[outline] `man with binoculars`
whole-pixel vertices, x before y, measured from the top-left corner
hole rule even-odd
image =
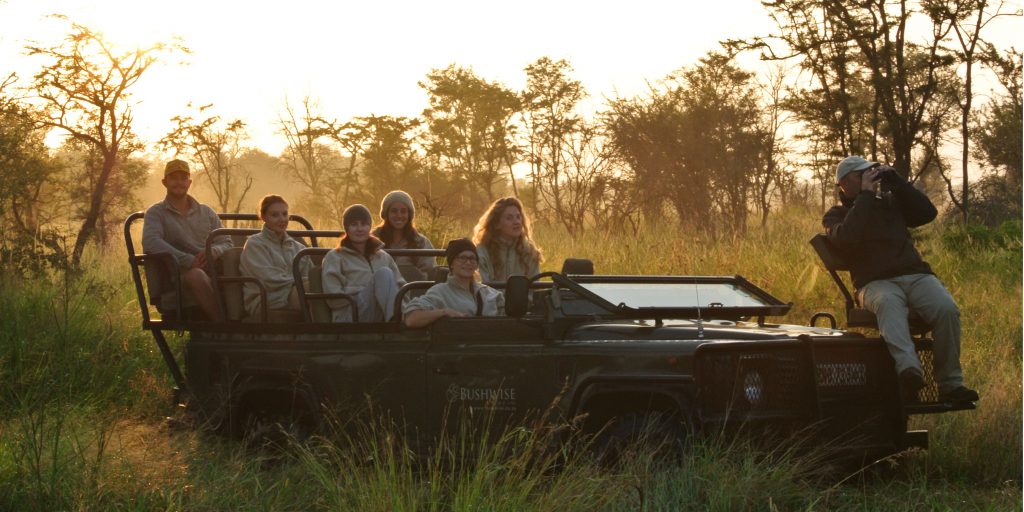
[[[960,347],[960,314],[954,300],[913,245],[908,229],[930,223],[937,215],[937,210],[925,194],[919,191],[894,169],[858,156],[850,156],[838,163],[836,178],[840,193],[841,205],[834,206],[824,215],[823,224],[829,238],[850,264],[850,273],[862,306],[876,314],[879,329],[895,362],[901,390],[906,401],[917,401],[918,393],[924,386],[922,365],[915,351],[908,320],[909,312],[915,312],[931,329],[934,340],[934,376],[939,388],[939,400],[945,402],[972,402],[978,400],[977,392],[964,386],[959,359]]]

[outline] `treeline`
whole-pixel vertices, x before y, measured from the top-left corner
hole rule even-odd
[[[536,220],[574,233],[584,230],[628,231],[661,219],[712,232],[741,232],[789,202],[824,207],[832,200],[835,162],[851,153],[890,163],[938,200],[944,199],[960,221],[993,224],[1021,217],[1022,54],[986,43],[984,27],[1000,16],[1021,14],[984,0],[885,2],[854,5],[837,0],[763,1],[776,26],[770,36],[723,42],[721,49],[651,84],[645,95],[607,98],[597,109],[582,106],[596,104],[567,61],[542,57],[525,67],[526,86],[518,91],[457,65],[430,71],[419,84],[429,101],[418,118],[376,115],[337,119],[322,111],[314,97],[283,103],[277,126],[287,146],[281,155],[267,155],[251,147],[244,120],[221,118],[214,104],[187,105],[160,141],[140,141],[132,129],[133,87],[154,63],[190,53],[178,42],[131,50],[114,49],[90,28],[68,21],[68,37],[54,46],[28,45],[27,53],[43,57],[44,64],[32,79],[21,81],[13,74],[0,85],[0,211],[0,256],[6,264],[39,253],[77,264],[87,241],[106,241],[127,213],[142,206],[134,195],[147,179],[146,142],[193,162],[196,185],[220,211],[247,211],[266,187],[294,195],[303,212],[329,226],[349,203],[375,204],[387,191],[401,187],[414,195],[426,223],[475,218],[495,198],[512,193],[522,199]],[[746,51],[775,62],[764,77],[742,68],[735,58]],[[996,78],[1000,88],[978,105],[975,78],[982,69]],[[67,136],[62,147],[52,152],[43,142],[52,129]],[[950,145],[962,148],[959,160],[947,159],[939,150]],[[277,177],[272,184],[258,183],[254,176],[271,172]]]

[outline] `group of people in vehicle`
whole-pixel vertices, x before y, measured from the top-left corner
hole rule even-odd
[[[341,220],[344,232],[337,246],[323,257],[321,275],[323,293],[344,295],[350,299],[328,299],[332,322],[386,322],[394,317],[395,300],[406,280],[400,268],[414,268],[421,278],[429,276],[436,265],[434,256],[392,256],[384,249],[434,249],[432,242],[415,228],[415,206],[411,195],[398,189],[387,194],[381,202],[380,221],[375,227],[370,209],[358,203],[345,209]],[[530,236],[529,223],[520,201],[512,196],[495,201],[480,218],[472,237],[449,241],[444,252],[449,270],[447,281],[433,285],[426,293],[405,302],[402,307],[403,320],[409,327],[423,327],[442,317],[495,316],[504,312],[503,294],[485,283],[506,281],[509,276],[538,274],[542,253]],[[207,319],[223,321],[210,276],[211,261],[206,260],[205,244],[208,234],[222,225],[216,213],[187,194],[192,182],[188,163],[177,159],[166,163],[162,182],[167,190],[166,198],[147,209],[144,219],[142,243],[145,254],[170,253],[177,263],[187,296],[186,305],[197,305]],[[258,316],[263,309],[299,311],[300,303],[292,265],[295,256],[307,246],[288,235],[289,209],[287,201],[279,195],[267,195],[259,201],[258,210],[263,226],[260,232],[249,236],[241,253],[239,268],[241,275],[259,281],[243,283],[243,305],[248,316]],[[233,247],[230,238],[222,235],[210,247],[214,260]],[[310,258],[301,258],[300,268],[304,289],[309,290],[309,273],[314,267]]]

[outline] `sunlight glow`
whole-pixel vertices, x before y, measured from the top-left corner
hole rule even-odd
[[[171,3],[124,0],[77,1],[73,0],[9,0],[0,4],[0,72],[17,71],[26,85],[39,62],[23,57],[22,47],[30,39],[49,45],[61,39],[66,25],[45,16],[57,12],[101,32],[120,49],[143,47],[178,36],[193,53],[177,56],[151,68],[134,89],[136,130],[143,140],[156,141],[170,129],[170,120],[190,103],[214,105],[214,111],[225,119],[244,119],[254,144],[273,154],[281,150],[285,142],[277,133],[277,119],[287,98],[294,103],[307,95],[319,100],[324,115],[340,119],[371,114],[418,116],[426,106],[426,95],[418,85],[430,70],[456,64],[472,68],[479,75],[517,89],[525,85],[524,67],[542,56],[568,59],[592,98],[585,105],[593,112],[609,97],[644,94],[649,84],[719,48],[718,41],[766,34],[772,25],[758,0],[724,0],[712,3],[637,1],[627,3],[525,0],[514,4],[453,0],[438,2],[325,2],[313,0],[267,3],[236,0],[183,0]],[[993,23],[988,39],[1005,48],[1018,41],[1020,18]],[[762,71],[765,67],[753,54],[743,57],[742,65]]]

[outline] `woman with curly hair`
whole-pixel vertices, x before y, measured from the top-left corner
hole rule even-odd
[[[411,195],[398,189],[387,194],[382,200],[380,214],[382,220],[374,229],[371,234],[382,241],[385,249],[434,249],[431,241],[416,229],[414,223],[415,208]],[[398,256],[394,258],[400,268],[409,267],[414,267],[422,274],[417,278],[424,279],[436,265],[433,257],[422,257]]]
[[[510,275],[520,275],[533,276],[540,272],[539,264],[543,259],[542,252],[530,237],[529,222],[524,213],[522,204],[516,197],[507,197],[496,200],[480,218],[474,230],[473,242],[476,244],[479,257],[479,272],[483,282],[505,282]]]

